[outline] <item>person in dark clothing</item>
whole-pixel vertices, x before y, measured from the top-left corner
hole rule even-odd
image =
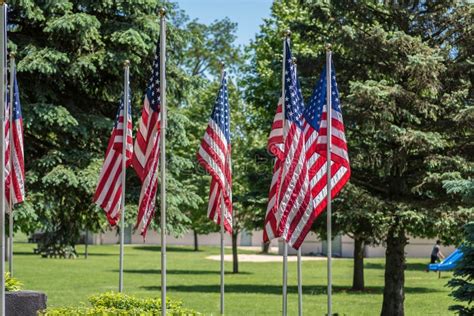
[[[434,247],[433,248],[431,255],[431,262],[432,264],[437,262],[446,257],[441,253],[440,248],[441,243],[438,239]]]

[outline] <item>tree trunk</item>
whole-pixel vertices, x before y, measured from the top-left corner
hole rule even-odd
[[[404,232],[396,232],[395,228],[391,228],[388,233],[387,240],[385,275],[385,282],[383,298],[383,304],[381,314],[383,316],[404,316],[404,271],[406,266],[405,263],[405,254],[404,249],[407,243],[407,239]]]
[[[352,290],[363,291],[365,286],[364,281],[364,241],[354,236],[354,250],[353,279]]]
[[[238,257],[237,240],[238,234],[235,229],[234,231],[233,229],[232,236],[232,246],[233,264],[233,273],[237,273],[239,272]]]
[[[199,251],[198,238],[198,234],[196,230],[193,230],[194,240],[194,251]]]
[[[264,254],[268,254],[269,252],[270,246],[270,242],[265,242],[267,243],[262,243],[262,253]]]
[[[86,260],[88,257],[88,246],[89,232],[90,231],[86,230],[85,237],[85,253],[84,255]]]

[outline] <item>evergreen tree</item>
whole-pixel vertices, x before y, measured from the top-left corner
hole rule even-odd
[[[466,305],[456,305],[450,306],[450,310],[455,311],[460,315],[474,315],[474,306],[471,305],[474,300],[474,222],[471,222],[465,225],[465,239],[460,249],[463,253],[463,257],[459,262],[456,267],[453,275],[453,279],[448,282],[448,286],[454,289],[451,294],[457,302],[463,302],[468,304]]]
[[[472,142],[467,141],[473,135],[470,126],[458,118],[473,115],[469,101],[472,97],[472,70],[469,66],[472,54],[472,17],[469,4],[459,1],[424,1],[384,3],[350,0],[336,1],[329,5],[325,2],[288,0],[275,2],[272,8],[272,16],[266,20],[252,46],[254,54],[247,78],[247,101],[258,106],[258,121],[269,130],[280,91],[282,34],[285,29],[291,29],[293,53],[298,57],[298,68],[305,96],[308,97],[324,63],[325,43],[332,43],[338,86],[340,90],[352,171],[351,181],[335,204],[335,216],[341,233],[357,233],[385,243],[386,247],[385,283],[382,315],[403,315],[404,291],[405,247],[411,237],[439,237],[449,244],[460,240],[462,224],[474,215],[472,207],[464,206],[444,190],[442,181],[467,179],[473,175]],[[374,216],[381,220],[381,230],[374,231],[369,223]],[[353,197],[362,192],[365,196],[362,202]],[[262,189],[261,196],[266,196],[267,186]],[[352,223],[354,208],[357,224]]]
[[[143,94],[149,77],[159,32],[157,9],[164,4],[167,9],[168,30],[167,69],[169,120],[167,138],[167,183],[168,194],[167,231],[177,235],[183,233],[190,225],[187,209],[196,209],[202,201],[200,188],[187,177],[187,171],[194,168],[195,156],[189,154],[193,135],[188,135],[188,130],[193,124],[185,114],[185,108],[191,101],[200,103],[191,95],[211,84],[205,72],[214,72],[218,66],[212,51],[219,47],[219,56],[233,65],[238,50],[233,43],[235,27],[227,18],[207,26],[191,21],[173,2],[130,0],[116,1],[64,0],[52,1],[12,0],[9,12],[9,51],[16,51],[18,74],[25,127],[25,149],[27,202],[18,207],[16,226],[28,233],[39,228],[47,233],[49,242],[61,246],[74,246],[82,229],[96,231],[106,227],[104,213],[91,203],[122,88],[124,59],[130,60],[133,121],[137,125],[143,102]],[[140,184],[131,168],[127,175],[127,222],[135,223]],[[151,228],[159,228],[159,211]]]

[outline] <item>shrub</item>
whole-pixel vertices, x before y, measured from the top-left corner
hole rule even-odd
[[[19,291],[22,289],[23,285],[18,279],[11,277],[9,273],[7,273],[9,272],[5,273],[5,291]]]
[[[161,300],[157,298],[145,298],[143,299],[119,293],[110,292],[92,296],[88,299],[91,306],[73,307],[65,307],[48,309],[40,313],[40,315],[47,316],[69,315],[78,316],[88,315],[99,316],[105,315],[109,316],[136,315],[159,315],[161,312]],[[166,306],[168,315],[179,316],[189,316],[200,315],[200,313],[183,307],[181,301],[167,299]]]

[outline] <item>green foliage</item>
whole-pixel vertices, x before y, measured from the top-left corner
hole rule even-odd
[[[161,300],[150,298],[142,299],[120,293],[109,292],[107,293],[96,295],[89,298],[90,307],[65,307],[48,309],[40,313],[40,315],[48,316],[65,315],[130,315],[158,315],[161,311]],[[184,315],[200,315],[200,313],[183,307],[181,301],[178,301],[167,299],[166,306],[167,310],[167,314],[179,316]]]
[[[23,290],[22,289],[24,284],[17,279],[10,276],[10,273],[6,272],[5,275],[5,291],[10,291],[10,292]]]
[[[456,244],[462,239],[462,225],[474,217],[474,209],[446,190],[443,186],[448,181],[472,178],[474,168],[472,135],[472,91],[472,7],[464,1],[392,2],[356,1],[352,0],[334,1],[287,0],[273,2],[271,18],[266,19],[248,52],[250,60],[245,79],[247,102],[256,106],[254,121],[268,129],[264,135],[268,135],[280,92],[281,78],[282,36],[284,30],[290,29],[293,54],[298,58],[298,68],[304,96],[308,98],[325,62],[325,43],[331,43],[342,107],[352,171],[350,181],[334,204],[335,233],[347,233],[371,243],[385,242],[389,237],[396,237],[403,249],[406,236],[431,238],[438,237],[447,243]],[[313,228],[325,237],[324,214]],[[268,184],[261,187],[257,195],[263,197],[268,192]],[[265,143],[261,142],[260,148],[263,153]],[[393,271],[387,271],[386,275],[394,275]]]
[[[474,222],[471,222],[465,225],[465,239],[460,248],[464,255],[456,267],[453,275],[453,279],[448,282],[449,287],[453,288],[453,291],[450,295],[454,297],[455,301],[465,303],[464,305],[457,304],[449,307],[450,310],[455,311],[460,315],[472,315],[474,312],[474,306],[471,305],[474,300]]]
[[[461,179],[457,180],[449,180],[442,182],[444,183],[444,187],[447,191],[448,193],[452,193],[461,195],[462,196],[462,200],[466,203],[470,203],[474,202],[474,180],[470,179]]]
[[[463,2],[413,6],[404,5],[390,6],[369,2],[339,1],[329,5],[324,2],[288,0],[274,3],[271,18],[266,20],[249,51],[253,55],[246,79],[246,99],[257,106],[258,120],[270,128],[280,87],[281,33],[286,29],[292,29],[292,45],[294,53],[298,58],[298,69],[304,89],[304,93],[307,98],[324,62],[324,45],[328,42],[332,44],[338,84],[342,102],[352,171],[351,183],[337,202],[335,218],[341,232],[353,233],[356,224],[351,220],[354,209],[362,223],[371,221],[375,215],[386,225],[395,225],[401,230],[413,236],[435,237],[440,231],[440,227],[447,225],[459,233],[463,222],[472,215],[472,209],[459,209],[455,199],[444,190],[442,182],[469,177],[473,173],[472,144],[466,141],[472,136],[472,124],[460,119],[468,109],[470,91],[469,74],[460,71],[470,59],[466,42],[470,33],[462,26],[470,24],[469,7]],[[383,236],[368,226],[363,231],[373,240],[382,240]],[[440,236],[448,240],[452,229]],[[363,203],[355,197],[364,192]],[[431,15],[418,14],[427,9]],[[460,40],[455,42],[446,32]]]
[[[18,74],[25,129],[25,149],[27,201],[18,206],[15,213],[16,227],[28,233],[40,229],[48,235],[46,248],[74,246],[83,230],[98,231],[108,227],[102,211],[91,203],[116,110],[122,87],[122,66],[125,59],[131,60],[132,118],[136,127],[141,111],[144,91],[150,75],[159,31],[157,9],[163,5],[167,8],[168,28],[168,46],[167,67],[169,116],[167,150],[168,169],[167,180],[168,195],[167,230],[176,235],[183,233],[191,224],[190,212],[203,209],[202,188],[193,181],[195,155],[197,135],[190,134],[193,124],[205,125],[209,117],[199,117],[200,121],[192,122],[185,114],[208,104],[198,97],[212,86],[212,77],[220,72],[218,58],[222,58],[232,70],[240,60],[240,49],[234,45],[236,25],[227,19],[219,20],[207,26],[191,20],[174,3],[155,0],[110,1],[68,0],[50,1],[12,0],[9,12],[9,50],[16,52]],[[127,175],[127,222],[134,223],[141,184],[131,169]],[[157,229],[159,221],[158,215],[151,227]]]

